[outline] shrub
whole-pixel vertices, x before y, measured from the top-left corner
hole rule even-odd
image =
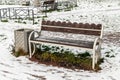
[[[6,19],[2,20],[0,21],[2,22],[8,22],[8,20]]]
[[[22,23],[22,21],[18,19],[19,20],[14,22],[18,23]]]
[[[41,16],[37,16],[37,18],[41,18]]]
[[[67,62],[68,63],[75,63],[76,62],[75,57],[76,56],[72,53],[68,51],[67,51],[61,55],[63,55],[63,60]]]
[[[106,57],[110,57],[109,53],[108,55],[107,53]]]
[[[81,68],[87,70],[92,70],[92,58],[86,58],[82,59],[79,59],[82,61],[79,63]]]
[[[111,55],[110,58],[115,57],[115,55]]]
[[[50,58],[51,62],[58,62],[58,59],[56,55],[54,54],[50,54]]]
[[[58,50],[61,48],[53,46],[51,47],[43,45],[41,48],[41,46],[37,46],[36,53],[32,56],[35,56],[33,57],[39,61],[37,62],[43,62],[41,63],[56,65],[68,68],[75,69],[81,69],[88,70],[92,70],[92,58],[91,58],[89,53],[87,52],[76,55],[69,50],[63,50],[65,49]],[[16,53],[13,46],[13,51],[15,56],[17,57],[21,55],[25,55],[28,53],[25,53],[25,51],[21,49],[19,49]],[[96,71],[102,69],[98,66],[105,60],[103,58],[99,60],[95,67]],[[50,51],[52,50],[51,49],[56,51],[54,52],[55,51],[51,52]]]
[[[17,23],[19,21],[13,21]]]
[[[41,59],[42,61],[53,62],[57,62],[58,60],[57,61],[57,56],[54,54],[47,52],[41,54]]]
[[[23,23],[26,24],[25,20]]]
[[[41,12],[48,13],[49,12],[50,13],[56,10],[50,9],[48,10],[44,10]]]
[[[46,52],[41,55],[41,60],[44,61],[50,61],[50,53]]]
[[[34,19],[30,17],[27,19],[32,20]]]
[[[58,51],[56,50],[60,48],[53,46],[51,48],[47,46],[44,45],[41,51],[41,49],[37,49],[41,52],[38,54],[38,53],[34,55],[37,55],[36,58],[39,59],[40,63],[42,60],[42,63],[53,64],[53,65],[56,64],[56,65],[68,68],[74,69],[78,68],[76,69],[92,70],[92,58],[91,58],[89,53],[87,52],[76,55],[70,51],[68,50],[61,49],[60,52],[56,52]],[[103,62],[103,59],[102,59],[97,63],[95,69],[96,67],[96,71],[102,69],[98,66]],[[52,50],[51,49],[56,51],[52,53],[48,51]],[[37,58],[38,57],[40,58]]]
[[[84,53],[79,53],[77,56],[77,57],[82,58],[90,57],[89,51],[88,53],[87,51]]]
[[[102,59],[99,59],[98,64],[100,64],[104,62],[104,58],[100,58]]]
[[[34,22],[34,24],[38,24],[38,22]]]
[[[42,49],[40,49],[44,52],[50,51],[52,49],[48,46],[42,45]]]

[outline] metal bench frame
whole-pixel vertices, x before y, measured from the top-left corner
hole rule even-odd
[[[92,58],[92,69],[95,69],[95,64],[97,63],[101,56],[101,47],[102,41],[103,27],[101,26],[100,32],[101,30],[99,37],[94,40],[93,44],[93,48],[92,49],[88,48],[78,47],[81,48],[89,50],[92,50],[93,55]],[[43,44],[41,43],[47,44],[59,46],[71,46],[69,45],[61,44],[57,43],[57,44],[53,42],[52,43],[45,41],[41,42],[43,41],[35,40],[35,39],[39,37],[41,34],[40,34],[42,30],[40,32],[36,31],[31,32],[29,36],[28,43],[29,41],[29,54],[31,59],[32,56],[35,52],[35,47],[36,49],[35,44]],[[37,35],[38,36],[34,38],[34,41],[31,37],[36,33]],[[42,23],[42,27],[47,26],[50,28],[49,26],[51,25],[44,25],[44,23]],[[92,32],[92,29],[85,29],[86,30],[89,30],[87,31],[91,30]],[[56,24],[56,27],[62,27],[64,26],[57,26]],[[33,46],[33,51],[31,48],[32,44]],[[85,28],[79,28],[82,30],[83,29],[84,31],[84,29]],[[79,46],[75,46],[73,47],[77,47]],[[67,27],[64,27],[65,28],[67,29]],[[68,29],[71,28],[70,26]],[[50,22],[49,20],[48,22]]]

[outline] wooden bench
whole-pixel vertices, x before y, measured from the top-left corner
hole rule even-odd
[[[31,58],[34,53],[35,53],[35,44],[40,44],[44,43],[45,44],[56,45],[63,46],[78,47],[80,48],[92,50],[92,60],[93,58],[92,63],[92,67],[94,70],[95,66],[95,65],[100,57],[101,53],[100,51],[101,49],[102,38],[103,28],[101,24],[91,24],[85,23],[87,24],[79,23],[73,23],[67,22],[69,23],[63,22],[57,21],[59,22],[51,21],[42,21],[41,31],[39,32],[35,31],[31,32],[30,36],[29,37],[29,53]],[[32,35],[36,34],[37,32],[38,36],[34,37],[34,39],[31,38]],[[33,44],[34,48],[32,51],[31,49],[31,44]]]

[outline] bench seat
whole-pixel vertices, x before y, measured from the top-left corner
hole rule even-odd
[[[43,37],[40,36],[39,38],[32,40],[35,41],[39,42],[48,43],[59,44],[64,45],[73,46],[86,48],[93,49],[93,46],[94,42],[90,41],[76,40],[67,39],[59,38],[55,38],[45,37],[41,36]]]

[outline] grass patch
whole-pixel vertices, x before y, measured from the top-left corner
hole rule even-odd
[[[24,24],[26,24],[25,20],[23,23]]]
[[[29,17],[30,18],[26,18],[29,20],[33,20],[33,18]]]
[[[41,18],[41,16],[37,16],[37,18]]]
[[[62,49],[58,47],[54,46],[51,47],[44,45],[40,46],[37,46],[36,52],[31,59],[31,60],[36,61],[43,64],[56,66],[61,67],[69,68],[70,69],[74,69],[72,70],[76,69],[91,70],[92,70],[92,59],[90,54],[88,53],[90,52],[86,52],[77,54],[77,55],[72,52],[68,49],[64,50],[66,49]],[[26,53],[23,49],[19,49],[16,53],[15,51],[15,47],[13,47],[12,54],[17,57],[26,55],[29,53]],[[105,59],[100,59],[98,63],[96,65],[95,69],[96,71],[101,70],[100,66],[99,66],[103,61]]]
[[[58,66],[72,69],[81,69],[88,70],[92,70],[92,59],[90,54],[89,53],[89,52],[80,53],[76,55],[70,51],[68,50],[61,49],[61,51],[59,47],[52,47],[44,46],[41,48],[37,48],[36,52],[33,57],[33,58],[37,59],[39,63],[42,63],[48,65]],[[103,61],[103,59],[100,59],[98,63],[97,65],[96,63],[96,68],[95,66],[96,71],[101,70],[100,66],[99,66]],[[55,52],[50,52],[53,51]]]
[[[12,45],[11,48],[12,46],[11,54],[15,56],[15,57],[24,56],[28,54],[28,53],[24,51],[24,50],[20,48],[20,49],[17,50],[19,51],[15,51],[15,46]]]
[[[22,23],[22,21],[18,19],[19,20],[13,21],[16,23]]]
[[[38,24],[38,22],[34,22],[34,24]]]
[[[44,10],[41,12],[46,13],[50,13],[56,10],[52,9],[48,9],[50,10]]]
[[[0,21],[2,22],[8,22],[8,20],[7,19],[3,19],[3,20]]]

